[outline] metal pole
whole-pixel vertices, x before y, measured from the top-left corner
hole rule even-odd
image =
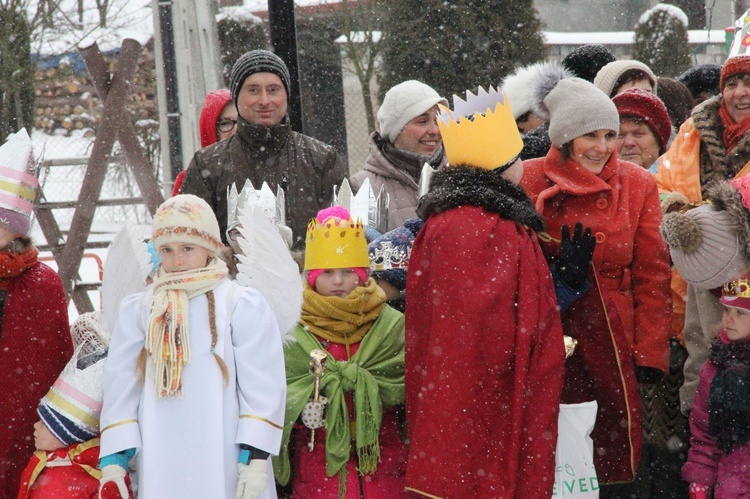
[[[271,42],[275,52],[286,64],[289,70],[291,79],[290,86],[288,112],[292,129],[304,134],[302,118],[299,72],[298,66],[295,19],[294,14],[294,0],[268,0],[268,11]]]
[[[174,32],[172,13],[172,0],[160,0],[158,4],[159,10],[159,25],[161,33],[162,49],[162,57],[164,69],[168,132],[169,138],[169,154],[172,180],[179,174],[183,167],[179,100],[178,99],[177,73],[176,68]]]

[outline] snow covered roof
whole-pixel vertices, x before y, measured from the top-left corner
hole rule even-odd
[[[40,32],[32,46],[32,52],[44,55],[57,55],[75,51],[78,45],[89,45],[95,40],[103,52],[107,52],[119,48],[124,38],[132,38],[145,45],[153,36],[154,29],[151,4],[151,0],[121,0],[109,2],[106,27],[101,27],[99,21],[99,13],[96,8],[90,7],[84,8],[82,21],[78,15],[78,0],[60,0],[58,3],[62,19],[55,22],[54,27]]]
[[[591,44],[614,45],[626,45],[634,43],[634,31],[592,32],[558,32],[544,31],[543,35],[545,39],[545,43],[549,45],[580,45]],[[725,41],[725,30],[688,30],[688,39],[690,44],[723,44]]]

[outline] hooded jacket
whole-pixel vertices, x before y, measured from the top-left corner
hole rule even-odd
[[[369,136],[369,155],[362,170],[352,177],[351,182],[353,190],[357,191],[368,177],[376,197],[382,186],[389,197],[388,220],[388,231],[403,225],[406,220],[415,217],[418,200],[418,182],[424,162],[418,155],[396,150],[403,164],[399,167],[390,159],[384,151],[387,141],[376,131]],[[446,162],[442,147],[434,157],[430,158],[433,167],[443,166]],[[391,144],[390,149],[396,149]]]
[[[311,137],[292,131],[288,119],[276,126],[263,126],[251,124],[239,117],[237,134],[196,152],[189,166],[180,190],[180,194],[193,194],[202,198],[211,206],[219,222],[222,238],[226,239],[227,217],[227,190],[234,183],[241,187],[248,178],[256,189],[265,181],[275,193],[278,185],[286,192],[286,210],[287,224],[293,231],[293,249],[301,248],[304,244],[307,224],[314,218],[319,210],[330,205],[332,198],[334,185],[339,186],[347,174],[346,167],[333,147]]]
[[[668,367],[671,326],[671,304],[669,254],[659,232],[661,216],[656,186],[650,174],[634,164],[618,160],[616,152],[612,154],[599,175],[594,175],[572,160],[563,158],[557,148],[551,148],[545,158],[526,161],[521,183],[544,218],[550,235],[559,239],[563,223],[571,225],[578,221],[591,228],[597,240],[593,261],[603,288],[607,289],[623,322],[625,332],[633,349],[635,365],[651,367],[666,371]]]

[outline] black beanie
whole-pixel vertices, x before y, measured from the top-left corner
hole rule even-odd
[[[579,47],[565,57],[562,61],[562,65],[576,76],[593,83],[598,71],[607,64],[616,60],[615,56],[609,49],[602,45],[584,45]]]
[[[717,64],[703,64],[689,69],[675,79],[684,84],[690,91],[695,99],[701,92],[709,92],[713,95],[721,94],[720,85],[721,66]]]
[[[251,75],[256,73],[265,72],[275,74],[282,80],[288,96],[290,92],[290,74],[286,65],[282,59],[270,51],[257,49],[243,54],[235,63],[231,71],[229,79],[229,86],[233,102],[236,104],[238,94],[246,78]]]

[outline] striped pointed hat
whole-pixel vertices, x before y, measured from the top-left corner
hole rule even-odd
[[[109,339],[109,334],[101,313],[93,312],[80,315],[72,326],[72,335],[77,349],[52,387],[39,403],[37,410],[42,422],[58,440],[66,445],[85,442],[99,435],[99,422],[103,397],[103,373]]]
[[[24,128],[9,137],[6,143],[0,146],[0,226],[16,234],[23,236],[28,236],[31,226],[31,218],[38,185],[38,181],[34,173],[34,160],[31,139]]]

